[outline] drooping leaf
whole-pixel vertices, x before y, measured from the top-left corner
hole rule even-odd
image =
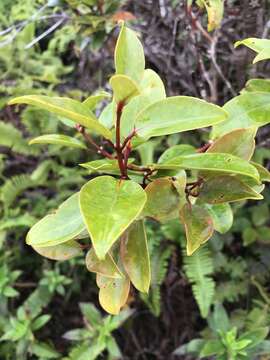
[[[254,152],[255,148],[255,142],[256,128],[249,128],[245,129],[237,129],[224,135],[218,139],[208,148],[207,153],[228,153],[238,157],[246,160],[250,160]]]
[[[103,91],[100,92],[94,95],[92,95],[87,98],[83,101],[83,104],[87,106],[89,110],[93,111],[98,104],[100,102],[105,99],[109,99],[111,97],[110,93]]]
[[[104,260],[99,260],[96,255],[94,250],[93,248],[88,251],[88,252],[86,256],[86,266],[88,270],[109,278],[122,278],[123,276],[121,272],[117,266],[112,256],[108,253],[106,255]]]
[[[150,262],[149,257],[147,241],[143,220],[133,223],[129,228],[126,233],[123,237],[121,243],[121,254],[122,262],[127,273],[132,283],[139,291],[147,293],[149,289],[151,278]]]
[[[222,109],[226,110],[229,116],[226,122],[221,123],[214,126],[212,133],[212,138],[215,139],[233,130],[241,128],[260,127],[265,125],[270,122],[270,93],[266,92],[255,92],[251,93],[245,93],[238,96],[227,102]]]
[[[270,80],[268,79],[250,79],[245,85],[244,89],[241,90],[241,94],[245,93],[246,92],[270,92]]]
[[[205,205],[211,215],[213,221],[214,229],[220,233],[223,234],[227,232],[231,227],[233,223],[233,213],[231,208],[229,204],[225,203],[223,204],[217,204],[213,205],[207,204]]]
[[[122,24],[118,39],[116,45],[114,58],[115,62],[116,74],[127,75],[137,83],[139,83],[141,80],[145,66],[144,50],[135,32],[125,26],[123,21]]]
[[[66,146],[76,148],[80,148],[85,149],[87,148],[82,142],[75,138],[73,138],[69,136],[57,134],[47,134],[49,135],[44,135],[37,137],[33,139],[29,142],[30,145],[35,144],[53,144],[62,146]]]
[[[100,124],[94,114],[90,111],[86,105],[75,100],[64,97],[50,97],[42,95],[29,95],[27,96],[23,96],[12,99],[9,103],[10,105],[19,104],[26,104],[36,106],[40,108],[61,116],[65,117],[99,134],[100,134],[109,139],[111,139],[111,132],[107,128]]]
[[[149,183],[145,189],[147,196],[147,200],[143,212],[143,216],[147,216],[153,218],[158,221],[165,222],[171,219],[178,217],[180,202],[179,195],[173,184],[172,180],[169,178],[159,178]]]
[[[79,205],[79,193],[76,193],[69,198],[63,203],[58,208],[55,213],[47,215],[33,226],[27,234],[26,243],[32,246],[43,247],[54,246],[71,240],[81,233],[85,228],[85,226],[80,212]]]
[[[80,246],[76,241],[72,240],[71,240],[64,243],[57,245],[53,246],[43,247],[32,246],[35,251],[44,257],[48,258],[52,260],[67,260],[72,258],[78,255],[82,252],[82,250]]]
[[[110,84],[113,90],[114,98],[114,99],[117,103],[122,101],[126,104],[127,103],[134,97],[138,95],[139,95],[140,91],[136,84],[132,79],[125,75],[113,75],[110,80]]]
[[[175,145],[171,147],[164,151],[162,155],[159,157],[158,162],[160,164],[166,163],[174,158],[179,156],[183,156],[192,154],[196,152],[196,149],[191,145],[185,144],[181,144],[179,145]]]
[[[257,170],[259,174],[260,178],[260,180],[266,182],[270,182],[270,172],[266,168],[259,164],[255,162],[251,161],[251,163]]]
[[[219,27],[223,17],[224,9],[224,0],[201,0],[205,7],[207,11],[208,19],[208,30],[209,32]]]
[[[258,62],[263,60],[270,59],[270,40],[268,39],[250,38],[248,38],[243,40],[235,42],[235,47],[237,47],[241,45],[244,45],[249,48],[259,54],[254,58],[253,63],[254,64]]]
[[[180,218],[185,228],[187,243],[187,255],[190,256],[199,248],[201,244],[205,243],[212,235],[214,230],[213,222],[209,212],[202,206],[196,205],[185,204],[180,212]]]
[[[237,174],[244,175],[253,178],[259,182],[259,175],[257,169],[253,166],[247,161],[239,158],[230,154],[216,153],[198,153],[194,154],[185,156],[180,156],[173,158],[167,162],[162,164],[155,164],[151,166],[155,169],[183,169],[211,171],[217,172]]]
[[[92,240],[96,254],[100,260],[104,259],[106,254],[113,244],[136,218],[141,213],[146,201],[146,194],[140,185],[130,180],[117,180],[109,176],[103,176],[91,180],[83,186],[80,192],[80,207],[83,218]]]
[[[170,97],[156,102],[143,109],[137,116],[135,120],[135,125],[138,135],[143,138],[147,139],[153,136],[158,136],[171,134],[205,127],[220,123],[227,119],[227,113],[221,108],[217,106],[196,98],[184,96],[176,96],[174,97]]]
[[[130,286],[130,281],[128,278],[114,279],[108,278],[101,275],[97,273],[97,284],[99,288],[99,301],[104,310],[113,315],[117,315],[125,304],[127,300],[129,292]]]
[[[200,191],[199,199],[204,202],[212,204],[218,204],[243,200],[247,199],[251,199],[260,200],[264,197],[258,193],[251,188],[236,177],[227,175],[223,175],[221,176],[216,176],[212,177],[204,182],[202,187]]]

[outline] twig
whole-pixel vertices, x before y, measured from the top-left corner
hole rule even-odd
[[[122,151],[121,136],[120,131],[120,127],[122,112],[123,108],[125,104],[123,101],[121,101],[117,104],[116,119],[116,142],[115,146],[116,150],[118,163],[121,174],[121,179],[126,179],[128,178],[127,173],[127,166],[125,166],[125,162],[124,157]]]

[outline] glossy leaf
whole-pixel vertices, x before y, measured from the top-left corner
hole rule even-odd
[[[139,83],[141,80],[145,66],[144,50],[135,32],[125,26],[123,21],[122,24],[118,39],[116,45],[114,58],[115,62],[116,74],[127,75],[137,83]]]
[[[149,257],[147,241],[146,234],[143,221],[141,220],[133,223],[127,231],[123,237],[121,243],[121,254],[122,262],[127,273],[132,283],[139,291],[147,293],[149,289],[151,278],[150,261]]]
[[[221,108],[217,106],[196,98],[184,96],[176,96],[174,97],[170,97],[156,102],[141,111],[135,119],[135,125],[138,135],[143,138],[149,138],[153,136],[158,136],[171,134],[205,127],[219,123],[227,119],[227,113]]]
[[[122,278],[123,276],[112,257],[109,253],[107,254],[106,255],[104,260],[99,260],[96,255],[94,250],[93,248],[88,251],[88,252],[86,256],[86,265],[87,269],[91,272],[94,272],[106,277],[113,278]]]
[[[166,98],[166,94],[164,85],[161,79],[157,73],[151,69],[145,69],[143,73],[143,76],[140,85],[142,95],[143,95],[148,98],[149,102],[150,103]]]
[[[217,204],[213,205],[207,204],[205,205],[211,216],[213,221],[213,225],[215,230],[222,234],[226,233],[231,227],[233,223],[233,213],[231,208],[229,204],[225,203],[223,204]]]
[[[215,125],[212,132],[212,138],[217,138],[235,129],[253,127],[258,127],[263,126],[270,122],[270,93],[264,92],[255,92],[251,93],[245,93],[238,96],[234,98],[225,104],[223,108],[226,110],[229,116],[226,122]]]
[[[180,202],[179,195],[173,184],[172,180],[168,178],[159,178],[149,183],[145,189],[147,196],[147,201],[144,208],[143,212],[143,216],[147,216],[161,222],[165,222],[178,217]]]
[[[270,182],[270,174],[269,170],[264,167],[261,165],[255,162],[251,161],[251,163],[257,170],[259,174],[260,178],[261,181],[266,182]]]
[[[40,95],[29,95],[27,96],[23,96],[12,99],[9,103],[10,105],[19,104],[26,104],[36,106],[40,108],[61,116],[65,117],[91,130],[100,134],[109,139],[111,138],[111,133],[108,129],[98,122],[94,114],[90,111],[86,105],[75,100],[64,97],[51,97]]]
[[[166,163],[174,158],[179,156],[183,156],[192,154],[196,152],[195,148],[191,145],[185,144],[181,144],[179,145],[175,145],[171,147],[164,151],[164,153],[159,157],[158,162],[160,164]]]
[[[116,111],[116,105],[114,101],[105,106],[105,107],[102,111],[99,117],[99,122],[107,128],[110,129],[113,127],[114,123],[114,118]]]
[[[260,194],[255,191],[236,177],[232,176],[225,175],[223,176],[216,176],[209,179],[204,183],[200,191],[199,199],[204,202],[212,204],[217,204],[221,203],[238,201],[248,199],[252,199],[259,200],[264,198]]]
[[[52,260],[58,260],[58,261],[71,259],[72,258],[82,253],[82,250],[80,246],[76,241],[72,240],[71,240],[64,243],[58,245],[45,247],[41,247],[33,246],[33,248],[36,252],[42,256]]]
[[[270,92],[270,80],[268,79],[250,79],[246,84],[244,89],[241,92],[241,94],[247,92]]]
[[[30,230],[27,235],[26,241],[28,245],[40,247],[54,246],[68,241],[74,238],[78,235],[84,230],[85,226],[80,212],[79,205],[79,193],[76,193],[69,198],[63,203],[58,208],[55,213],[46,216],[33,226]]]
[[[132,79],[125,75],[113,75],[110,80],[110,84],[113,90],[113,93],[115,101],[118,102],[123,101],[124,103],[128,103],[133,97],[139,95],[140,91],[136,84]]]
[[[209,212],[202,206],[185,204],[180,213],[180,218],[185,228],[187,243],[187,255],[190,256],[199,248],[201,244],[205,243],[212,235],[214,230],[213,222]]]
[[[218,139],[208,148],[207,153],[228,153],[238,157],[246,160],[250,160],[254,152],[255,148],[255,142],[256,128],[248,128],[246,129],[236,129],[231,132],[224,135]]]
[[[91,237],[96,254],[100,260],[104,259],[106,254],[113,244],[136,218],[141,213],[146,201],[146,193],[138,184],[130,180],[117,180],[109,176],[103,176],[91,180],[83,186],[80,192],[80,206],[83,219]]]
[[[118,174],[119,172],[119,170],[118,161],[113,159],[99,159],[101,160],[96,160],[85,163],[79,164],[82,167],[89,170],[92,173],[103,171],[117,171]]]
[[[258,172],[255,167],[245,160],[239,158],[229,154],[215,153],[200,153],[184,156],[179,156],[172,159],[165,163],[161,164],[154,164],[152,168],[159,169],[183,169],[198,170],[202,170],[226,173],[233,173],[247,176],[259,181],[259,176]]]
[[[104,310],[113,315],[117,315],[125,304],[127,300],[130,288],[130,280],[127,278],[117,279],[113,279],[105,277],[98,274],[97,277],[97,284],[99,288],[99,301]]]
[[[235,47],[237,47],[241,45],[244,45],[256,52],[259,54],[254,58],[253,63],[254,64],[258,62],[263,60],[270,59],[270,40],[268,39],[248,38],[243,40],[235,42]]]
[[[103,100],[105,99],[109,99],[111,97],[110,93],[103,91],[100,92],[94,95],[92,95],[87,98],[83,101],[83,104],[87,106],[90,111],[94,110],[99,103]]]
[[[44,135],[37,137],[33,139],[29,142],[30,145],[35,144],[53,144],[62,146],[66,146],[76,148],[80,148],[85,149],[87,148],[82,142],[75,138],[73,138],[69,136],[57,134],[47,134],[49,135]]]

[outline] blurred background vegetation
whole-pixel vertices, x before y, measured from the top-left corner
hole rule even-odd
[[[24,243],[26,231],[40,218],[53,209],[82,185],[87,177],[87,171],[75,165],[89,160],[81,149],[60,148],[54,144],[47,147],[28,147],[28,139],[43,133],[54,133],[62,127],[73,134],[67,123],[56,122],[54,115],[32,108],[12,108],[6,105],[11,96],[28,94],[65,95],[81,100],[100,89],[108,90],[107,78],[113,71],[113,54],[117,33],[115,26],[120,19],[125,20],[140,34],[145,48],[147,67],[157,71],[165,83],[168,95],[189,95],[203,98],[221,105],[241,91],[249,78],[270,78],[270,65],[267,61],[251,66],[253,54],[244,47],[235,50],[233,45],[235,41],[249,37],[270,37],[270,2],[266,0],[228,0],[224,2],[224,13],[220,28],[207,33],[207,14],[194,3],[188,12],[186,2],[177,0],[105,0],[0,0],[0,250],[0,360],[45,359],[87,360],[96,359],[197,359],[196,350],[205,340],[222,341],[228,349],[227,357],[210,357],[215,353],[204,354],[207,359],[270,359],[270,341],[267,336],[270,319],[270,190],[264,190],[265,201],[255,205],[247,201],[234,208],[235,221],[231,231],[225,235],[217,235],[204,247],[188,259],[182,250],[184,243],[183,230],[172,222],[161,227],[149,221],[148,230],[153,280],[149,296],[140,296],[134,291],[128,302],[130,306],[115,317],[105,316],[98,305],[95,278],[85,269],[83,256],[62,263],[45,260]],[[207,132],[197,131],[151,141],[138,152],[142,160],[155,158],[165,148],[180,143],[189,143],[198,147],[205,143]],[[256,161],[270,168],[269,127],[260,129],[257,138]],[[245,338],[248,333],[257,349],[245,357]]]

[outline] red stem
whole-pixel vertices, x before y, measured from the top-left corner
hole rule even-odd
[[[128,178],[127,173],[127,166],[126,166],[124,157],[122,152],[122,148],[120,130],[120,125],[122,113],[123,108],[125,104],[123,101],[121,101],[117,104],[116,121],[116,147],[115,145],[117,157],[119,167],[121,174],[121,179],[126,179]]]

